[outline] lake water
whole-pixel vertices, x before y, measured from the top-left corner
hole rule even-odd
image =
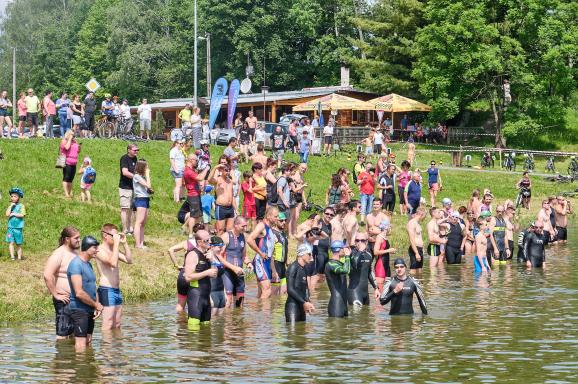
[[[548,269],[528,272],[514,263],[496,270],[490,278],[475,278],[469,257],[467,265],[446,268],[432,273],[426,269],[422,282],[430,312],[429,316],[389,317],[388,308],[373,304],[345,319],[329,319],[326,313],[328,294],[325,286],[312,295],[317,311],[306,323],[291,327],[284,323],[283,298],[259,303],[255,298],[255,285],[250,285],[245,309],[228,311],[198,333],[187,331],[186,319],[174,314],[174,300],[126,306],[122,332],[116,335],[101,335],[98,321],[92,351],[77,357],[72,342],[54,343],[52,320],[0,329],[0,381],[101,382],[300,382],[473,382],[498,383],[506,381],[532,383],[578,383],[578,246],[555,246],[548,250]],[[576,239],[572,230],[569,237]]]

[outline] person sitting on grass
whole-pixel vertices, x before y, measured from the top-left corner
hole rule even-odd
[[[96,179],[96,172],[92,166],[91,160],[88,156],[83,159],[83,164],[78,173],[82,175],[80,182],[81,194],[81,202],[91,202],[91,194],[90,190],[92,187]]]
[[[6,237],[6,242],[8,242],[10,255],[12,260],[15,260],[15,244],[18,260],[22,260],[22,251],[24,220],[26,213],[24,205],[20,201],[24,196],[23,192],[20,188],[16,187],[9,190],[11,203],[10,204],[6,211],[6,217],[8,217],[8,225]]]

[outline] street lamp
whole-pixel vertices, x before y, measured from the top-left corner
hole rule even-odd
[[[211,34],[207,32],[205,32],[205,36],[199,36],[198,39],[201,40],[206,40],[206,57],[207,55],[206,62],[207,67],[206,70],[207,93],[207,96],[210,100],[211,94],[212,75],[211,66]]]
[[[269,90],[269,86],[263,85],[261,88],[263,95],[263,106],[264,110],[263,115],[263,121],[266,121],[266,96]]]
[[[198,74],[197,75],[198,68],[198,56],[197,51],[198,45],[198,41],[197,31],[198,27],[197,12],[197,0],[194,0],[194,96],[193,101],[194,107],[198,106],[197,84],[198,78],[197,80]]]

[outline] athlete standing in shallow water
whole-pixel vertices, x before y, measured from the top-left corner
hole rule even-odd
[[[381,305],[385,305],[391,301],[390,315],[394,315],[413,314],[413,295],[416,294],[422,313],[427,315],[427,307],[423,293],[419,284],[410,276],[406,272],[407,268],[404,260],[399,258],[394,261],[395,275],[386,285],[380,298]]]
[[[328,305],[328,311],[329,317],[348,317],[347,290],[347,276],[350,271],[350,249],[345,247],[342,241],[336,240],[331,243],[331,250],[332,254],[330,259],[325,266],[325,275],[331,295]]]
[[[418,207],[406,226],[410,244],[408,251],[410,259],[410,271],[413,275],[418,272],[421,273],[423,266],[423,243],[421,222],[422,222],[426,215],[426,210],[422,207]]]
[[[490,267],[488,263],[487,256],[487,248],[493,246],[487,242],[489,242],[488,238],[491,236],[490,230],[488,227],[488,223],[485,218],[477,218],[477,224],[479,231],[475,237],[475,246],[476,254],[474,257],[474,263],[475,273],[479,273],[490,274]]]
[[[354,242],[355,245],[351,252],[351,265],[349,277],[349,281],[347,293],[348,303],[355,306],[370,305],[370,299],[368,289],[368,281],[373,288],[376,299],[380,296],[380,292],[377,286],[371,270],[372,259],[372,255],[367,251],[368,237],[367,233],[357,233]]]
[[[227,307],[232,307],[234,302],[234,307],[242,307],[245,290],[245,280],[243,268],[243,264],[247,264],[248,268],[252,268],[246,252],[246,244],[244,232],[247,227],[247,220],[241,216],[237,216],[234,221],[233,229],[222,236],[225,246],[225,252],[220,258],[221,263],[225,266],[225,271],[222,277],[227,298]]]
[[[525,237],[524,244],[526,260],[527,269],[536,268],[541,268],[546,269],[545,246],[548,234],[544,232],[544,223],[540,221],[536,221],[534,225],[534,231],[528,232]]]
[[[285,305],[285,318],[287,323],[292,323],[306,320],[306,313],[312,313],[315,309],[309,298],[307,275],[305,266],[312,261],[312,250],[307,244],[301,244],[297,249],[297,260],[291,264],[287,270],[287,290],[288,296]]]
[[[255,252],[255,256],[253,260],[253,267],[256,275],[258,286],[258,298],[267,298],[271,296],[271,283],[272,279],[277,279],[278,276],[272,259],[275,243],[272,228],[275,225],[279,211],[277,207],[272,206],[267,209],[264,220],[257,224],[247,239],[247,243]]]

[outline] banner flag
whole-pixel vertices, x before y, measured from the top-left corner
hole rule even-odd
[[[229,89],[228,102],[227,122],[227,126],[229,129],[233,128],[233,121],[235,113],[237,101],[239,95],[240,87],[240,83],[238,79],[233,79]]]
[[[227,93],[228,87],[227,80],[223,78],[219,78],[215,83],[212,94],[211,99],[210,105],[209,124],[209,129],[213,129],[221,107],[224,98]]]

